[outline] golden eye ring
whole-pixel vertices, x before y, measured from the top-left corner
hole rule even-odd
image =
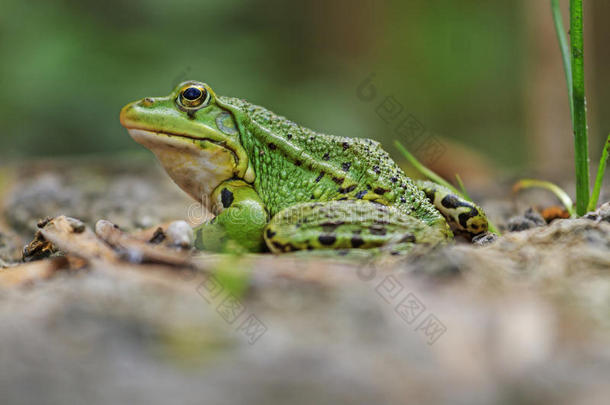
[[[189,85],[182,89],[179,96],[178,100],[180,105],[185,108],[190,109],[198,109],[206,106],[210,99],[208,91],[203,86],[199,85]]]

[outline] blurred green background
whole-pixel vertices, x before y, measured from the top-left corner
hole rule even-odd
[[[456,141],[487,158],[496,167],[520,170],[539,166],[542,159],[551,167],[570,167],[571,136],[566,91],[547,0],[478,1],[470,0],[349,1],[217,0],[106,0],[3,0],[0,21],[1,88],[0,99],[0,160],[82,154],[146,153],[119,124],[118,111],[127,102],[147,96],[165,95],[181,80],[194,79],[208,82],[219,94],[243,97],[305,125],[327,133],[378,138],[391,150],[391,141],[396,138],[392,130],[374,111],[378,100],[391,95],[430,132],[447,139],[449,152]],[[592,159],[597,159],[603,133],[610,129],[610,118],[607,109],[610,93],[607,16],[610,9],[605,0],[586,2],[586,42]],[[356,96],[357,86],[373,72],[379,99],[366,104]],[[459,159],[459,154],[446,153],[444,157]],[[545,145],[558,149],[550,154]]]

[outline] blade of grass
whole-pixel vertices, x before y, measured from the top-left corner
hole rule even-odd
[[[459,174],[456,174],[456,180],[460,188],[461,192],[468,200],[472,200],[468,193],[462,180]]]
[[[394,144],[408,161],[412,165],[421,173],[430,180],[447,188],[458,195],[462,195],[456,188],[444,179],[425,166],[416,159],[399,141],[395,141]]]
[[[598,168],[596,179],[594,185],[593,191],[590,199],[587,211],[592,211],[596,209],[602,185],[608,158],[610,151],[610,134],[609,134],[604,145]]]
[[[570,0],[570,25],[571,47],[572,86],[573,90],[572,96],[574,112],[573,125],[575,153],[576,195],[576,211],[578,215],[584,215],[587,210],[589,198],[589,169],[587,129],[584,80],[583,35],[583,13],[582,0]]]
[[[462,181],[458,174],[457,177],[459,185],[464,189],[464,193],[461,192],[448,182],[418,161],[399,141],[395,141],[394,144],[408,161],[412,165],[421,173],[430,180],[449,189],[457,195],[469,201],[472,201],[466,192]],[[488,220],[488,231],[498,235],[502,235],[492,222]]]
[[[572,120],[574,123],[574,116],[572,78],[572,72],[569,47],[565,30],[563,25],[562,16],[559,4],[559,0],[551,0],[551,8],[555,26],[556,33],[562,57],[566,82],[568,90],[570,111]]]
[[[532,188],[542,188],[547,190],[551,192],[559,199],[566,209],[571,216],[575,216],[574,205],[569,195],[560,187],[548,181],[545,181],[533,179],[522,179],[516,183],[513,187],[513,191],[517,192],[523,189]]]

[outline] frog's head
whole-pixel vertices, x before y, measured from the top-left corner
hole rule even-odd
[[[128,104],[121,110],[120,121],[135,141],[150,149],[156,156],[170,176],[183,190],[196,199],[206,201],[216,187],[223,181],[236,177],[252,182],[253,178],[253,171],[248,169],[248,158],[240,142],[238,126],[231,112],[217,104],[215,94],[207,84],[195,81],[187,81],[177,86],[169,96],[153,98],[149,97]]]

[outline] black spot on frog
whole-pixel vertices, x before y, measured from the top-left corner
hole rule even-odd
[[[224,187],[221,191],[221,201],[224,209],[230,207],[234,200],[234,196],[232,192],[229,190],[225,188]]]
[[[323,245],[328,246],[333,245],[336,241],[336,236],[331,234],[323,234],[318,237],[319,242]]]

